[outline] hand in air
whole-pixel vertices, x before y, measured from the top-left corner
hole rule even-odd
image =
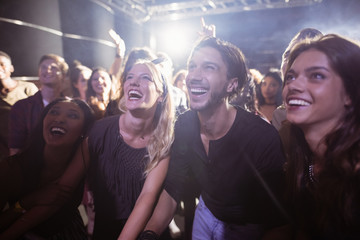
[[[202,37],[207,36],[216,37],[216,29],[215,25],[211,24],[212,25],[206,25],[204,18],[202,16],[201,21],[201,31],[199,31],[199,35]]]
[[[126,49],[124,40],[112,29],[110,29],[109,32],[110,37],[112,38],[116,45],[117,49],[117,54],[121,56],[123,58],[125,54],[125,49]]]

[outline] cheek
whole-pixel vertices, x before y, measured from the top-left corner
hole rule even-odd
[[[150,85],[148,89],[148,93],[149,99],[152,99],[152,101],[156,101],[160,96],[160,94],[157,90],[155,86],[156,85],[151,84],[153,85]]]
[[[79,136],[80,138],[83,128],[83,123],[81,122],[75,122],[70,125],[72,125],[71,130],[70,130],[73,135],[73,137],[77,139]]]
[[[277,86],[275,87],[273,87],[272,90],[275,94],[279,92],[280,90],[281,89]]]

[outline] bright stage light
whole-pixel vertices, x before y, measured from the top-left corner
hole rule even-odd
[[[174,22],[164,27],[157,29],[156,40],[156,47],[158,51],[163,51],[167,53],[172,57],[174,62],[181,61],[185,61],[190,52],[194,42],[198,36],[197,33],[198,29],[193,26],[189,25],[187,26],[183,24],[178,24]],[[184,63],[178,63],[182,65]]]

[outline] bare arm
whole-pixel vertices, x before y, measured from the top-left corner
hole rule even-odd
[[[158,202],[151,217],[146,226],[144,230],[150,230],[154,232],[159,235],[161,235],[169,224],[173,218],[177,207],[177,203],[176,202],[166,191],[167,190],[163,190],[161,194]]]
[[[26,212],[19,217],[9,228],[0,235],[0,239],[16,239],[28,231],[44,221],[54,214],[57,211],[71,198],[72,194],[78,186],[78,185],[85,175],[89,161],[89,155],[87,145],[87,141],[84,141],[78,149],[73,159],[69,164],[65,171],[56,183],[50,183],[35,192],[28,195],[21,200],[21,206],[26,209]],[[13,209],[9,209],[9,211],[13,211]]]
[[[109,32],[110,37],[112,38],[116,45],[116,56],[112,65],[110,68],[109,73],[114,76],[117,80],[120,79],[121,71],[120,73],[121,67],[121,65],[125,55],[125,49],[126,49],[124,40],[112,29],[110,29]]]
[[[137,236],[141,233],[150,217],[152,213],[161,190],[162,185],[164,181],[167,171],[169,162],[169,158],[159,161],[159,163],[149,174],[146,179],[142,190],[136,202],[135,206],[120,235],[118,239],[120,240],[125,239],[137,239]]]

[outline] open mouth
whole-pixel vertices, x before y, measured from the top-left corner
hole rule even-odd
[[[143,95],[138,91],[134,90],[130,90],[128,93],[129,99],[132,100],[137,100],[141,98],[142,98]]]
[[[304,100],[298,99],[291,99],[289,100],[288,101],[288,105],[291,106],[309,106],[310,104],[310,103]]]
[[[62,128],[58,127],[53,127],[50,129],[50,133],[53,135],[58,135],[62,136],[62,135],[66,134],[66,130]]]
[[[206,89],[200,88],[191,88],[190,90],[193,95],[202,95],[207,93],[208,91]]]

